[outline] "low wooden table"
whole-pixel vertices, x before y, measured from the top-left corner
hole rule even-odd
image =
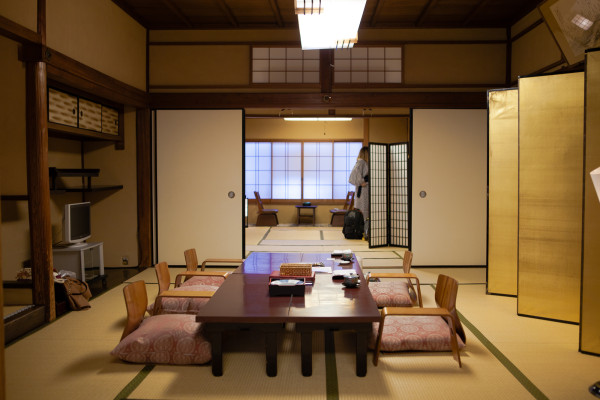
[[[316,221],[316,205],[296,205],[297,211],[297,223],[299,226],[301,218],[312,218],[312,224],[315,225]],[[305,209],[312,210],[312,214],[301,214],[301,210],[302,210]]]
[[[301,355],[303,376],[312,375],[312,333],[316,330],[323,330],[327,333],[337,330],[350,330],[356,332],[356,376],[365,376],[367,369],[367,339],[373,322],[379,321],[380,314],[368,288],[364,282],[364,277],[357,261],[343,266],[331,259],[330,254],[324,253],[313,254],[293,253],[252,253],[240,267],[228,277],[208,303],[198,312],[196,320],[205,323],[205,330],[212,343],[212,370],[214,376],[221,376],[223,372],[222,355],[222,333],[229,330],[256,329],[265,333],[267,376],[277,376],[277,333],[283,329],[283,323],[294,322],[297,330],[301,335]],[[318,273],[313,286],[306,286],[305,297],[270,297],[268,293],[268,282],[271,272],[278,270],[281,263],[296,263],[298,262],[323,263],[333,269],[355,269],[361,280],[361,287],[351,289],[345,288],[339,281],[333,281],[330,274]]]

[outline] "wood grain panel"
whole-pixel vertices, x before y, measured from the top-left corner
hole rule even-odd
[[[518,240],[518,89],[492,91],[488,92],[488,106],[489,146],[488,161],[489,165],[488,186],[488,268],[487,287],[488,293],[510,295],[517,295],[517,270],[518,260],[517,256]]]
[[[585,161],[584,182],[585,186],[584,211],[584,231],[583,254],[580,341],[580,350],[600,355],[600,293],[598,289],[600,285],[600,232],[600,204],[588,172],[600,166],[600,50],[586,54],[586,84],[585,117],[586,124],[585,137]]]
[[[582,195],[584,75],[579,73],[523,78],[519,82],[519,207],[518,314],[570,322],[579,322],[582,231]]]

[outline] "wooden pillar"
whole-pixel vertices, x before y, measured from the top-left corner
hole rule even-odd
[[[137,160],[136,164],[137,172],[137,208],[138,230],[138,267],[143,268],[151,267],[152,262],[152,218],[151,195],[151,116],[149,108],[138,108],[136,114],[136,154]]]
[[[53,276],[52,242],[48,158],[47,94],[47,83],[46,64],[42,62],[28,62],[26,68],[26,137],[27,179],[29,202],[29,217],[33,290],[33,300],[35,305],[45,305],[45,319],[48,323],[56,318]]]
[[[4,302],[3,285],[0,285],[0,316],[2,320],[0,327],[0,400],[6,400],[6,383],[5,362],[4,345],[5,341],[4,324],[4,311],[3,313]],[[2,267],[1,258],[2,260],[1,238],[0,239],[0,276],[2,273]],[[1,210],[0,212],[0,221],[1,219]],[[0,194],[1,192],[1,185],[0,187]]]

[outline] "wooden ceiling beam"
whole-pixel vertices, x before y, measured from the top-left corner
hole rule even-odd
[[[282,18],[280,10],[276,1],[277,0],[269,0],[270,5],[273,13],[275,17],[277,24],[280,28],[284,26],[283,18]]]
[[[462,24],[463,26],[467,26],[484,8],[490,0],[480,0],[479,2],[472,10],[463,21]]]
[[[158,109],[177,109],[181,108],[204,109],[233,108],[300,108],[321,109],[344,108],[390,108],[397,107],[420,108],[486,108],[486,91],[476,92],[413,92],[391,93],[386,92],[378,93],[336,93],[325,95],[318,93],[159,93],[150,93],[150,107]]]
[[[26,28],[0,15],[0,35],[21,43],[41,43],[43,37],[38,33]]]
[[[237,28],[239,27],[239,23],[236,19],[231,10],[224,1],[225,0],[216,0],[216,2],[220,9],[224,12],[227,17],[227,18],[233,27]]]
[[[176,4],[174,4],[172,0],[161,0],[161,1],[172,13],[176,15],[178,19],[184,23],[188,28],[192,28],[193,24],[191,22],[187,17]]]
[[[377,0],[377,3],[375,7],[375,10],[369,22],[371,28],[377,25],[379,17],[382,11],[385,0]]]
[[[431,10],[437,5],[438,1],[439,0],[429,0],[429,1],[419,16],[415,24],[415,26],[422,26],[424,21],[428,16]]]

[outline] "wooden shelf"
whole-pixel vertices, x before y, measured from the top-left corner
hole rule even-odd
[[[94,141],[108,141],[123,144],[123,139],[120,135],[116,135],[78,128],[66,125],[48,122],[48,130],[49,136],[58,138]]]
[[[119,190],[123,189],[123,185],[108,185],[104,186],[94,186],[90,188],[86,187],[79,187],[61,188],[51,189],[50,192],[54,194],[68,193],[75,192],[95,192],[102,191]]]
[[[50,181],[50,193],[57,194],[75,192],[95,192],[102,191],[119,190],[123,189],[123,185],[100,185],[92,186],[90,178],[99,176],[100,169],[61,169],[53,167],[49,167]],[[82,177],[87,178],[87,186],[69,187],[57,187],[55,179],[59,177]]]

